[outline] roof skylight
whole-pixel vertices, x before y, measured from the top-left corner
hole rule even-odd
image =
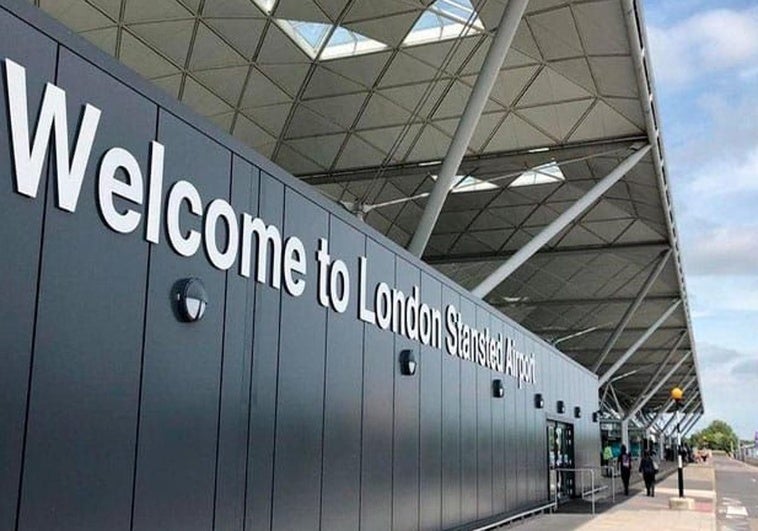
[[[565,181],[565,177],[560,167],[554,160],[546,164],[540,165],[528,170],[523,173],[508,185],[509,188],[547,184],[559,183]]]
[[[352,56],[381,50],[388,47],[385,44],[340,26],[337,26],[334,32],[321,53],[321,59],[329,59]]]
[[[474,8],[469,0],[435,0],[421,16],[403,41],[406,46],[451,39],[474,34],[484,31],[484,27]]]
[[[479,179],[471,175],[457,175],[455,184],[452,186],[451,193],[461,193],[483,191],[495,189],[499,187],[494,183]],[[436,181],[438,176],[436,175],[431,175],[432,180]]]
[[[277,0],[253,0],[253,2],[267,14],[271,14],[275,5]]]
[[[364,54],[387,48],[386,44],[380,42],[340,26],[334,26],[322,23],[281,19],[274,19],[278,26],[291,37],[307,55],[313,59],[319,58],[325,60]]]

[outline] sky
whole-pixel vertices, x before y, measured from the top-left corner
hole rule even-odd
[[[666,156],[667,173],[672,191],[686,283],[689,297],[705,407],[705,414],[694,430],[701,429],[716,418],[727,421],[743,439],[752,439],[758,430],[758,258],[758,0],[644,0],[644,10]]]

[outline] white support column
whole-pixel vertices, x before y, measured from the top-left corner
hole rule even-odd
[[[688,352],[675,364],[663,378],[659,380],[652,390],[641,395],[629,411],[628,416],[635,415],[659,390],[678,369],[682,364],[692,353]]]
[[[626,446],[627,451],[631,451],[629,440],[629,420],[630,419],[626,418],[621,421],[621,432],[622,444]]]
[[[606,342],[592,369],[596,373],[616,343],[631,319],[634,315],[665,267],[673,251],[672,249],[668,249],[661,257],[656,265],[648,276],[632,304],[628,308],[613,333]]]
[[[646,331],[599,379],[598,385],[604,385],[618,370],[649,338],[670,316],[678,307],[683,302],[679,298],[663,313],[659,319],[650,326]]]
[[[502,15],[495,37],[491,44],[464,111],[459,121],[450,146],[445,157],[434,187],[429,197],[418,226],[407,249],[418,258],[422,256],[448,194],[454,185],[459,167],[474,133],[480,117],[485,106],[527,6],[529,0],[509,0]]]
[[[504,280],[593,204],[609,189],[633,168],[648,152],[652,147],[648,144],[633,153],[623,161],[583,196],[513,255],[493,272],[472,291],[474,295],[482,298],[492,291]]]

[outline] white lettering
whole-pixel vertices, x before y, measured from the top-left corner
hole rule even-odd
[[[285,243],[284,254],[284,274],[285,288],[292,296],[299,297],[305,291],[305,280],[301,278],[295,279],[292,273],[297,273],[302,275],[306,274],[305,249],[300,239],[294,236],[287,239]]]
[[[187,257],[194,255],[201,243],[201,236],[199,232],[191,228],[185,236],[182,232],[180,226],[180,209],[182,202],[187,201],[189,208],[189,212],[197,216],[202,215],[202,203],[197,189],[190,183],[181,179],[175,183],[169,192],[167,210],[167,221],[168,239],[173,248],[181,255]]]
[[[146,240],[154,244],[158,244],[160,239],[160,232],[162,200],[164,162],[164,145],[152,140],[150,152],[150,167],[147,206]]]
[[[132,154],[121,148],[116,147],[107,151],[103,158],[99,169],[98,180],[98,205],[106,224],[112,229],[120,233],[130,233],[138,227],[142,214],[128,208],[124,213],[118,211],[114,204],[114,196],[120,197],[138,205],[142,205],[143,195],[143,184],[142,175],[138,163]],[[127,182],[122,181],[115,178],[116,172],[119,168],[123,169],[127,178]]]
[[[366,307],[367,299],[366,281],[367,273],[367,260],[365,256],[360,256],[358,260],[359,266],[359,299],[358,303],[360,320],[375,325],[376,319],[375,313]]]
[[[205,248],[211,263],[219,269],[226,270],[232,267],[237,256],[239,241],[239,230],[234,210],[228,202],[222,199],[215,199],[209,205],[205,215],[204,232]],[[226,228],[227,238],[225,251],[221,251],[218,246],[217,237],[217,229],[218,221],[223,218]]]
[[[335,260],[331,267],[330,278],[330,297],[333,309],[339,313],[344,313],[347,308],[350,294],[349,275],[346,264],[341,260]]]
[[[251,275],[251,241],[254,234],[257,238],[257,258],[256,281],[260,283],[266,283],[269,266],[267,259],[269,246],[271,250],[270,257],[271,287],[279,289],[281,284],[281,262],[282,242],[279,230],[273,225],[267,225],[259,218],[254,218],[245,212],[243,216],[242,245],[242,254],[240,262],[240,274],[248,279]]]
[[[63,210],[75,212],[83,178],[85,173],[100,118],[101,111],[90,104],[86,104],[71,159],[69,149],[66,101],[65,91],[49,82],[46,86],[34,137],[30,148],[29,114],[25,68],[6,58],[5,65],[10,120],[11,140],[14,160],[17,192],[32,198],[36,197],[43,166],[47,156],[47,152],[51,135],[55,143],[56,164],[57,206]]]

